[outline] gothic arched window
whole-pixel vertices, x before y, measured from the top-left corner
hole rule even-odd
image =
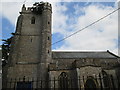
[[[91,76],[87,78],[85,85],[85,90],[97,90],[97,84],[96,80],[92,77]]]
[[[31,20],[31,24],[35,24],[35,17],[32,17]]]
[[[67,90],[68,88],[68,77],[67,73],[63,72],[62,72],[59,77],[59,86],[60,90]]]
[[[103,79],[104,84],[104,88],[109,88],[109,78],[108,74],[104,71],[102,71]]]

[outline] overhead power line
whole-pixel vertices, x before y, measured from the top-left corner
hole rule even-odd
[[[53,43],[51,44],[53,45],[63,41],[72,36],[80,32],[81,31],[82,31],[91,26],[102,20],[112,14],[119,10],[120,8],[118,8],[116,9],[110,13],[104,16],[90,24],[79,30],[78,30],[75,32],[65,37],[64,38]]]

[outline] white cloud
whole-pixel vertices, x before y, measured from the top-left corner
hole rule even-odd
[[[19,11],[21,10],[19,10],[21,6],[21,4],[14,2],[15,3],[8,2],[10,3],[2,3],[2,11],[0,13],[2,13],[2,15],[6,18],[13,24],[17,23],[14,21],[16,21],[16,17],[19,15]]]
[[[62,6],[61,4],[57,3],[53,3],[52,5],[53,9],[52,12],[53,10],[52,17],[52,25],[53,25],[52,29],[52,33],[54,33],[59,32],[63,34],[65,32],[65,28],[67,27],[66,19],[67,21],[68,19],[67,15],[64,15],[63,12],[64,12],[68,9],[67,8],[66,6]]]
[[[115,43],[114,39],[118,39],[117,32],[118,34],[117,13],[114,13],[114,14],[106,18],[92,26],[77,34],[65,40],[65,44],[64,44],[59,48],[56,50],[73,50],[71,51],[76,50],[92,50],[90,51],[97,50],[110,50],[115,53],[116,53],[117,55],[118,51],[116,47],[117,43]],[[78,18],[77,24],[72,27],[77,27],[76,29],[78,30],[88,25],[96,20],[97,20],[102,17],[113,11],[116,8],[105,6],[103,6],[99,4],[97,5],[91,5],[87,7],[81,9],[84,10],[85,14],[86,15],[80,16]],[[66,31],[66,33],[70,34],[75,32],[75,30],[71,32]],[[80,7],[77,6],[77,7],[75,12],[79,13],[79,11],[77,11]]]

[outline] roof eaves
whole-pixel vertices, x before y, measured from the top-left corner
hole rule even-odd
[[[107,51],[108,53],[116,57],[116,58],[120,58],[120,57],[116,55],[108,50]]]

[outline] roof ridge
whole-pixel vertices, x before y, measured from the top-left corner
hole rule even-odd
[[[98,52],[102,52],[103,54],[103,52],[107,53],[107,51],[52,51],[53,52],[65,52],[63,53],[67,52],[71,53],[76,52],[80,53],[80,52],[84,53],[85,52],[91,53],[90,52],[94,53],[95,52],[95,53]]]
[[[78,52],[68,51],[70,52],[66,51],[68,52],[64,51],[65,52],[61,51],[54,51],[52,52],[53,56],[53,57],[60,58],[120,58],[120,57],[119,57],[116,55],[112,53],[108,50],[106,51],[80,51],[82,52],[78,51],[80,52],[76,51]]]

